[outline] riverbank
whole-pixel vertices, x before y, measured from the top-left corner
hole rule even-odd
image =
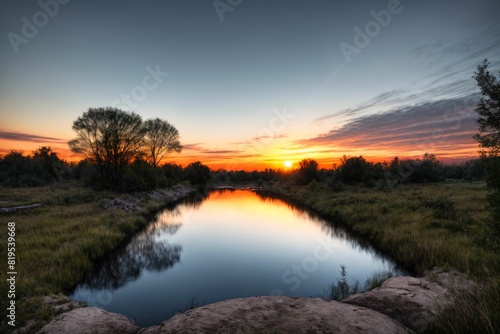
[[[146,225],[161,208],[197,191],[194,187],[179,185],[170,188],[130,195],[107,191],[95,191],[76,182],[66,182],[48,187],[26,188],[3,188],[0,192],[0,202],[2,207],[12,207],[27,206],[33,203],[41,203],[45,205],[23,210],[0,214],[2,220],[1,235],[7,236],[7,222],[14,222],[16,231],[16,268],[17,274],[15,303],[16,309],[15,327],[8,325],[4,317],[2,317],[0,332],[7,333],[29,324],[32,332],[36,331],[61,310],[50,304],[44,303],[44,296],[69,293],[84,276],[92,270],[94,264],[112,251]],[[6,238],[1,238],[1,258],[7,259]],[[1,281],[0,286],[1,296],[7,296],[8,287],[6,279]],[[1,308],[7,310],[9,299],[1,298]]]
[[[306,186],[292,186],[288,184],[275,184],[265,187],[258,192],[264,195],[276,197],[305,206],[336,224],[343,226],[368,239],[373,246],[391,257],[419,277],[426,271],[435,267],[455,268],[473,278],[480,285],[475,295],[464,295],[461,301],[437,320],[435,329],[427,329],[429,333],[464,332],[473,333],[497,333],[500,328],[500,248],[497,240],[492,237],[485,197],[486,192],[484,183],[443,183],[420,185],[401,185],[391,191],[386,191],[370,188],[354,186],[335,191],[328,188],[326,184],[313,182]]]
[[[313,182],[307,186],[291,186],[287,184],[275,184],[256,191],[261,195],[276,197],[309,209],[335,224],[347,228],[369,240],[372,244],[416,275],[420,275],[426,270],[436,267],[452,267],[475,277],[483,277],[493,272],[500,272],[500,260],[494,251],[485,247],[489,238],[485,222],[488,216],[486,206],[484,184],[440,184],[401,186],[391,192],[361,187],[354,187],[341,191],[331,191],[325,184]]]
[[[485,192],[483,184],[471,183],[401,186],[390,192],[374,189],[352,187],[339,191],[332,191],[324,184],[314,182],[306,186],[296,187],[285,184],[275,184],[253,189],[303,205],[367,238],[376,247],[417,273],[436,267],[455,268],[473,277],[479,285],[478,292],[470,298],[469,294],[437,320],[439,327],[426,327],[426,333],[451,332],[469,328],[468,332],[494,333],[499,328],[500,310],[497,302],[500,298],[500,253],[489,237],[486,221],[488,214],[485,208]],[[68,293],[92,268],[93,264],[143,227],[160,208],[175,200],[167,190],[131,195],[108,192],[97,192],[73,183],[40,188],[2,189],[0,199],[3,207],[20,206],[43,202],[45,205],[24,211],[0,215],[3,221],[16,221],[18,268],[19,276],[16,299],[18,313],[16,318],[17,328],[30,319],[31,332],[35,332],[62,311],[58,303],[45,303],[46,295]],[[178,186],[179,198],[196,190],[190,187]],[[6,259],[5,239],[2,238],[1,256]],[[6,295],[7,285],[5,281],[0,284],[2,295]],[[0,332],[13,331],[3,322]],[[2,235],[8,234],[6,224],[2,224]],[[7,308],[7,300],[2,299],[0,307]],[[68,308],[76,308],[81,305],[70,303]],[[61,297],[61,306],[66,304]]]

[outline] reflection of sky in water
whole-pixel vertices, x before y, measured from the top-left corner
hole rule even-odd
[[[123,313],[141,325],[149,325],[161,322],[184,308],[194,299],[198,305],[232,298],[263,295],[281,292],[285,295],[309,297],[322,295],[327,286],[338,278],[341,263],[347,266],[348,279],[352,282],[356,279],[362,283],[376,271],[394,271],[394,264],[377,253],[368,245],[350,236],[342,229],[332,227],[322,220],[279,200],[261,197],[250,191],[236,191],[212,192],[207,200],[181,204],[171,210],[165,210],[143,231],[132,238],[128,245],[114,254],[90,277],[76,289],[72,297],[113,312]]]

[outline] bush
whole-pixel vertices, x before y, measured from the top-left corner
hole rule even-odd
[[[211,177],[210,174],[210,168],[204,165],[199,161],[192,163],[185,168],[183,175],[183,180],[187,180],[193,185],[205,185]]]
[[[11,187],[31,187],[42,186],[57,181],[62,181],[63,178],[69,178],[71,174],[68,165],[63,161],[58,158],[57,154],[48,147],[41,147],[33,152],[33,156],[24,156],[21,152],[12,150],[11,152],[0,159],[0,185]]]
[[[368,182],[373,176],[372,172],[373,164],[367,162],[362,156],[356,157],[349,157],[343,156],[341,159],[341,166],[337,169],[337,174],[340,181],[347,184],[364,183]]]
[[[318,180],[318,164],[315,160],[311,159],[304,159],[299,162],[299,170],[295,171],[293,178],[293,183],[297,185],[305,185],[309,184],[312,180]]]
[[[181,165],[178,165],[174,163],[168,163],[163,165],[160,169],[161,174],[168,180],[168,184],[173,184],[177,183],[182,180],[183,174],[183,170]]]
[[[126,168],[123,178],[120,185],[120,191],[126,192],[143,191],[152,190],[160,186],[160,184],[166,184],[166,178],[161,176],[159,170],[155,167],[152,166],[143,160],[137,159],[130,166]]]

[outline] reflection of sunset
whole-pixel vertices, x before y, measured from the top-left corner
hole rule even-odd
[[[225,231],[237,229],[245,227],[245,233],[256,234],[262,233],[261,229],[278,234],[283,229],[288,230],[299,238],[303,233],[311,233],[310,225],[302,223],[303,217],[290,209],[288,204],[279,200],[264,201],[253,193],[245,190],[235,190],[233,191],[226,190],[212,192],[209,197],[210,200],[202,203],[203,211],[203,216],[197,219],[210,221],[217,226],[217,230],[221,233]],[[191,220],[188,216],[184,224],[189,224]],[[231,217],[239,217],[237,222],[230,219]],[[220,219],[222,211],[225,219]],[[174,218],[169,221],[177,221],[177,217]],[[168,212],[166,217],[172,217]],[[191,214],[196,217],[197,212]],[[162,220],[165,217],[160,216]]]

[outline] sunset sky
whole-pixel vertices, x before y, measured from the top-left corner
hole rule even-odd
[[[50,146],[65,159],[76,160],[65,143],[75,135],[71,128],[73,121],[90,107],[113,106],[140,114],[144,120],[159,117],[176,126],[180,133],[184,151],[170,155],[168,161],[185,165],[197,159],[213,168],[238,169],[282,168],[285,160],[297,164],[302,158],[313,158],[328,168],[343,155],[361,155],[372,161],[419,156],[426,152],[434,153],[441,161],[462,161],[477,156],[477,144],[472,137],[477,131],[474,108],[478,94],[473,75],[479,62],[488,57],[496,74],[500,68],[500,0],[454,1],[450,0],[352,1],[310,0],[215,0],[120,1],[43,0],[39,1],[1,1],[0,9],[0,155],[14,149],[29,152],[40,146]]]

